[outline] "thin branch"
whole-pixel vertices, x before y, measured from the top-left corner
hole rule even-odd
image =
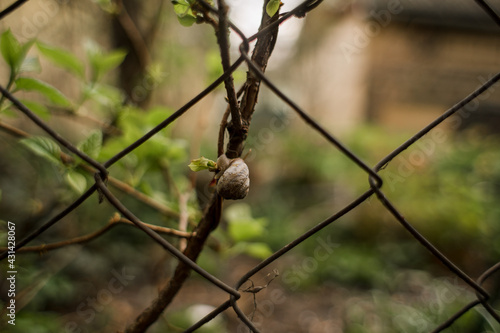
[[[0,122],[0,130],[2,130],[10,135],[11,135],[18,138],[25,138],[30,136],[28,133],[23,131],[24,130],[19,129],[8,124],[3,122]]]
[[[118,10],[116,16],[118,21],[124,30],[126,35],[130,42],[133,49],[139,60],[139,64],[144,71],[151,62],[151,57],[148,46],[137,26],[130,16],[123,3],[123,0],[117,0],[114,2],[118,5]]]
[[[228,13],[228,8],[224,0],[218,0],[218,13],[219,21],[218,28],[216,31],[220,52],[222,66],[225,73],[230,67],[229,40],[228,38],[229,30],[227,17]],[[233,76],[231,75],[224,81],[232,119],[231,122],[235,131],[240,131],[242,125],[242,121],[235,90]]]
[[[131,196],[153,208],[163,215],[174,218],[179,218],[179,213],[162,204],[141,192],[129,185],[113,177],[108,177],[108,183],[114,187]]]
[[[217,147],[217,155],[219,156],[223,154],[224,154],[224,139],[225,131],[227,126],[227,122],[230,112],[230,106],[228,105],[224,114],[221,120],[219,128],[218,142]]]
[[[180,217],[179,218],[179,230],[184,233],[187,229],[188,225],[188,201],[190,194],[191,191],[186,192],[188,193],[184,193],[180,195],[179,200]],[[184,251],[186,249],[187,245],[187,240],[188,239],[184,238],[179,241],[179,247],[180,251]]]
[[[121,217],[116,213],[105,226],[95,232],[85,235],[58,242],[33,246],[24,247],[16,251],[16,253],[37,252],[43,253],[49,251],[61,248],[62,247],[78,244],[84,244],[100,236],[112,228],[120,224],[135,226],[133,222],[127,219]],[[193,236],[193,233],[185,232],[174,229],[146,223],[143,222],[144,225],[159,233],[182,238],[189,238]],[[6,251],[7,247],[0,247],[0,251]]]

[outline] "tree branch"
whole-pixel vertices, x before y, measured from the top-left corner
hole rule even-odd
[[[247,71],[247,79],[244,86],[243,95],[240,104],[240,111],[243,125],[239,128],[234,123],[232,119],[228,127],[228,131],[230,136],[226,151],[226,155],[231,158],[240,157],[243,150],[243,146],[246,139],[251,120],[257,101],[261,80],[254,75],[251,71]],[[265,34],[258,38],[252,56],[252,61],[264,72],[267,66],[268,61],[276,42],[279,26],[277,25]],[[265,9],[268,2],[267,0],[264,3],[261,25],[258,31],[262,30],[279,19],[278,12],[272,18],[268,16]]]
[[[120,224],[135,226],[132,222],[115,214],[105,226],[95,232],[85,235],[62,241],[34,246],[26,246],[15,251],[17,253],[38,252],[42,253],[67,246],[86,243],[100,236],[112,228]],[[146,226],[159,233],[165,234],[182,238],[191,238],[194,234],[156,225],[145,223],[143,222]],[[0,247],[0,251],[7,251],[7,247]]]
[[[218,8],[219,20],[218,29],[216,29],[216,33],[220,50],[222,67],[224,72],[228,71],[230,67],[229,42],[228,37],[229,30],[228,29],[228,19],[227,21],[228,8],[224,0],[218,0]],[[229,108],[231,113],[232,121],[235,130],[240,130],[242,125],[241,117],[236,94],[233,77],[231,74],[224,82],[227,94],[227,98],[229,103]]]
[[[171,302],[189,276],[191,270],[184,262],[179,262],[173,276],[165,287],[161,289],[158,296],[148,308],[146,309],[126,328],[125,333],[141,333],[146,331],[148,327],[154,323],[165,309]],[[255,108],[260,81],[249,73],[244,87],[243,98],[245,102],[245,108],[241,105],[240,113],[245,115],[242,126],[238,130],[238,124],[233,124],[234,117],[231,122],[230,139],[227,153],[231,152],[233,158],[240,155],[246,138],[251,119],[252,114]],[[222,204],[222,199],[216,192],[212,197],[208,205],[200,222],[195,230],[196,234],[190,238],[184,253],[189,258],[194,261],[198,258],[211,231],[217,227],[221,216]],[[272,52],[277,37],[278,27],[276,26],[258,39],[252,58],[264,72],[267,62]],[[265,0],[260,29],[263,29],[278,19],[278,13],[271,19],[266,13],[265,8],[269,0]],[[222,58],[225,51],[225,50],[220,52]],[[234,151],[228,149],[234,147]]]

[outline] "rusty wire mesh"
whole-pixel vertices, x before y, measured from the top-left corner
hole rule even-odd
[[[241,288],[244,283],[289,251],[354,209],[373,196],[377,198],[387,210],[411,235],[453,274],[467,285],[477,298],[466,305],[447,320],[432,331],[440,332],[451,326],[459,318],[472,308],[482,306],[500,324],[500,315],[490,304],[490,293],[483,287],[484,283],[500,271],[500,262],[488,268],[476,279],[472,278],[471,274],[462,270],[439,250],[436,245],[427,240],[411,223],[411,216],[405,217],[383,192],[383,179],[377,174],[397,156],[433,129],[490,88],[494,84],[500,80],[500,73],[495,75],[476,90],[464,97],[440,116],[388,154],[373,167],[359,157],[312,118],[264,74],[252,61],[249,55],[249,43],[266,32],[262,31],[248,39],[239,30],[236,24],[230,23],[230,27],[243,39],[240,48],[240,57],[216,80],[174,113],[133,144],[125,148],[106,162],[97,161],[86,155],[54,130],[4,88],[0,86],[0,92],[20,111],[61,145],[84,161],[95,169],[95,183],[75,201],[54,217],[17,243],[17,250],[29,243],[62,219],[96,192],[105,199],[153,240],[208,281],[228,294],[228,300],[223,303],[197,323],[184,332],[193,332],[229,308],[234,310],[240,320],[253,332],[261,332],[242,311],[237,302],[241,295]],[[108,168],[187,112],[197,103],[215,89],[239,67],[246,63],[249,68],[272,92],[292,109],[310,126],[312,131],[316,131],[322,135],[324,139],[334,146],[368,175],[367,190],[355,200],[289,243],[247,272],[232,287],[206,271],[153,230],[142,223],[134,213],[127,209],[107,187]],[[322,2],[317,0],[307,0],[283,16],[273,25],[277,25],[292,17],[302,17],[308,12],[316,8]],[[485,1],[477,0],[477,4],[500,26],[500,17]],[[13,12],[26,1],[15,2],[0,14],[0,19]],[[1,254],[0,259],[8,257],[6,252]]]

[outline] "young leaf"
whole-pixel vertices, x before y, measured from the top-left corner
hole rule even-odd
[[[115,87],[110,85],[96,83],[94,84],[88,84],[83,87],[83,92],[86,99],[91,99],[101,105],[111,109],[114,109],[123,104],[124,97],[122,91]]]
[[[102,10],[110,14],[119,14],[120,10],[119,6],[115,1],[109,0],[91,0],[94,2],[98,4]]]
[[[264,218],[253,218],[251,214],[251,209],[249,205],[245,204],[233,204],[226,209],[224,213],[228,223],[228,233],[235,242],[246,241],[262,236],[265,232],[265,227],[268,221]]]
[[[57,143],[48,137],[35,136],[33,137],[25,138],[20,140],[20,143],[37,155],[52,163],[56,165],[60,165],[60,156],[61,150]]]
[[[87,185],[87,181],[84,175],[83,175],[76,171],[70,169],[69,168],[64,175],[64,179],[69,186],[78,194],[81,195],[86,189]]]
[[[17,74],[29,50],[33,44],[35,40],[30,40],[24,44],[20,44],[19,42],[11,32],[10,30],[6,30],[0,37],[0,51],[2,56],[9,66],[12,74]]]
[[[115,68],[120,65],[123,61],[127,54],[128,53],[124,50],[116,50],[99,58],[98,64],[102,72],[105,73]]]
[[[9,29],[2,34],[0,38],[0,49],[2,56],[13,72],[15,71],[19,63],[19,56],[21,52],[21,45]]]
[[[44,44],[38,42],[37,47],[40,53],[50,61],[56,65],[64,69],[68,70],[81,77],[85,76],[84,75],[84,66],[83,62],[70,52]]]
[[[174,10],[181,25],[189,27],[195,23],[197,19],[191,8],[191,4],[189,1],[183,0],[174,1],[171,2],[174,4]]]
[[[27,57],[22,63],[19,69],[19,73],[26,72],[35,72],[40,73],[42,69],[38,58],[36,57]]]
[[[95,130],[97,131],[92,132],[87,138],[78,144],[78,148],[87,155],[92,158],[97,158],[101,150],[102,144],[102,132],[99,130]]]
[[[102,50],[99,45],[92,41],[88,41],[85,46],[87,52],[87,56],[92,69],[93,74],[92,81],[95,82],[99,80],[102,76],[122,63],[124,59],[127,54],[125,50],[117,50],[113,51],[108,54],[104,54]]]
[[[212,171],[216,169],[217,168],[217,164],[215,162],[204,157],[203,157],[196,159],[192,160],[190,164],[188,165],[192,171],[196,171],[195,172],[203,170],[208,170]]]
[[[271,17],[272,17],[277,13],[279,9],[282,4],[280,0],[270,0],[266,6],[266,13]]]
[[[15,81],[16,87],[16,91],[22,90],[29,91],[35,91],[40,93],[50,100],[53,103],[59,106],[66,107],[70,107],[71,103],[59,90],[49,84],[34,78],[23,78],[19,78]]]

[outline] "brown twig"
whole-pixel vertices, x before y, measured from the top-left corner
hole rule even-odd
[[[224,154],[224,137],[228,119],[230,113],[230,109],[229,104],[221,120],[219,128],[218,142],[217,147],[217,156]]]
[[[0,122],[0,130],[2,130],[7,133],[15,137],[20,138],[25,138],[30,136],[31,135],[26,132],[25,132],[22,130],[12,126],[3,122]]]
[[[27,246],[19,249],[15,253],[38,252],[43,253],[49,251],[72,245],[86,243],[100,236],[112,228],[120,224],[135,226],[132,222],[115,214],[105,226],[95,232],[85,235],[58,242],[33,246]],[[182,238],[187,239],[193,236],[194,234],[156,225],[145,223],[143,224],[159,233]],[[7,247],[0,247],[0,251],[6,251]]]
[[[223,71],[228,71],[230,67],[230,62],[229,45],[228,34],[229,32],[227,16],[228,12],[228,8],[224,0],[218,0],[218,14],[219,20],[218,29],[216,29],[216,33],[219,46]],[[238,104],[235,87],[234,86],[234,80],[231,74],[224,82],[227,94],[228,101],[232,119],[232,125],[236,131],[240,130],[242,125],[242,121]]]
[[[188,201],[190,194],[191,190],[188,190],[188,192],[181,194],[179,198],[179,208],[180,212],[179,223],[179,231],[184,232],[187,230],[188,224]],[[179,247],[180,251],[184,251],[186,249],[187,245],[187,240],[188,239],[184,238],[179,241]]]

